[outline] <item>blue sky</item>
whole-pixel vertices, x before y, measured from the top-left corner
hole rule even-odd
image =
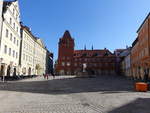
[[[19,0],[20,4],[21,15],[21,19],[25,25],[31,27],[32,31],[37,37],[41,37],[45,43],[48,49],[54,53],[56,60],[58,49],[58,40],[63,34],[65,30],[69,30],[72,36],[75,40],[75,49],[83,49],[85,44],[87,47],[87,49],[91,49],[92,44],[95,49],[102,49],[107,48],[113,51],[118,48],[125,48],[127,44],[130,46],[137,36],[136,32],[139,27],[149,12],[150,10],[150,0]]]

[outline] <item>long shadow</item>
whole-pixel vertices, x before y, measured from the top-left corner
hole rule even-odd
[[[41,81],[19,82],[10,82],[3,84],[1,82],[0,87],[0,91],[7,91],[24,92],[32,93],[51,94],[65,94],[78,93],[95,92],[99,92],[104,94],[111,93],[115,93],[130,92],[134,91],[134,88],[133,81],[128,80],[122,77],[114,76],[99,76],[101,77],[93,78],[85,78],[87,79],[79,78],[75,78],[57,79],[45,81]]]
[[[113,110],[108,112],[109,113],[150,113],[150,109],[149,104],[150,106],[150,98],[139,98],[127,104]]]

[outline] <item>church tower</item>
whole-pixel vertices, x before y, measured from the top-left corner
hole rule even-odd
[[[59,39],[59,43],[58,47],[59,45],[58,50],[59,48],[58,52],[59,50],[58,55],[58,60],[56,69],[59,74],[64,74],[69,75],[73,73],[72,69],[73,65],[73,61],[74,49],[74,40],[71,36],[68,30],[66,31],[65,32],[62,38]]]

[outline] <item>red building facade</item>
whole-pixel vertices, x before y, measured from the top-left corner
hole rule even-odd
[[[139,28],[137,32],[138,35],[136,39],[133,43],[132,45],[131,56],[131,68],[133,77],[136,78],[141,79],[139,78],[144,79],[145,75],[145,71],[150,69],[150,13],[149,13]],[[150,77],[150,71],[149,73],[149,79]]]
[[[114,54],[113,54],[107,49],[100,50],[96,50],[90,49],[92,50],[86,50],[86,48],[83,50],[74,50],[74,46],[75,46],[74,40],[71,36],[69,32],[70,31],[66,31],[63,36],[59,41],[59,47],[58,58],[57,62],[55,66],[55,70],[57,74],[59,74],[64,75],[62,74],[68,75],[72,75],[76,74],[80,72],[82,72],[83,64],[86,64],[87,66],[87,68],[86,69],[89,74],[101,75],[110,74],[115,74],[115,62],[116,58]]]

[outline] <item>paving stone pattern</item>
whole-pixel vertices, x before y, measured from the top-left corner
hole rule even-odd
[[[18,81],[12,81],[4,83],[0,82],[0,113],[150,113],[150,92],[134,92],[134,82],[123,77],[117,76],[102,76],[95,78],[77,78],[70,76],[60,76],[53,79],[51,76],[48,81],[41,77],[34,78]]]

